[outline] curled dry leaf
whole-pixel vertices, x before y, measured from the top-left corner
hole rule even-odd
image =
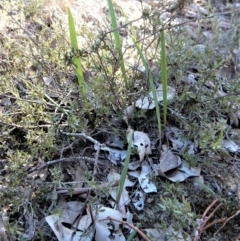
[[[69,202],[65,202],[57,203],[60,205],[58,206],[61,210],[61,222],[73,223],[79,214],[82,210],[85,204],[79,201],[71,201]]]
[[[145,193],[150,193],[157,192],[157,188],[155,184],[151,181],[150,174],[152,173],[152,169],[148,163],[147,161],[143,161],[142,164],[142,168],[141,172],[136,170],[128,172],[129,175],[138,179],[140,185],[142,189]]]
[[[129,175],[135,178],[138,178],[140,174],[140,171],[134,170],[136,171],[129,171],[128,174]]]
[[[132,147],[136,147],[137,148],[140,160],[140,162],[142,162],[146,154],[151,154],[151,143],[149,138],[147,134],[143,132],[138,131],[134,131],[133,134],[132,143]],[[129,143],[130,138],[129,134],[133,132],[128,132],[127,136],[127,140]]]
[[[48,77],[43,77],[43,80],[46,85],[49,86],[54,80],[52,76],[46,76]]]
[[[231,152],[238,152],[240,150],[240,146],[233,141],[232,140],[228,140],[224,139],[222,142],[222,146],[226,149]]]
[[[97,241],[113,241],[111,240],[118,241],[125,241],[125,238],[122,233],[119,226],[119,222],[117,222],[113,220],[104,220],[107,219],[109,217],[111,217],[121,221],[122,220],[122,216],[120,212],[117,210],[112,209],[107,207],[103,207],[99,210],[98,215],[98,217],[95,223],[96,230],[95,239]]]
[[[101,148],[101,150],[109,152],[108,153],[108,157],[107,155],[108,160],[112,162],[113,164],[117,165],[118,162],[123,161],[126,157],[127,153],[126,150],[121,150],[109,147],[103,145],[99,148]],[[98,149],[98,145],[94,145],[94,149],[96,150]]]
[[[75,230],[72,230],[63,226],[62,222],[59,215],[57,214],[53,214],[55,215],[52,215],[45,217],[45,219],[55,234],[58,240],[59,241],[67,241],[71,240],[76,241],[80,240],[83,234],[84,233],[80,231],[76,231],[74,237],[73,234]],[[92,239],[92,237],[88,235],[84,240],[89,241],[93,240]],[[73,239],[72,237],[73,235]]]
[[[135,162],[130,162],[128,166],[128,169],[133,171],[134,170],[138,169],[140,167],[141,163],[138,161],[133,161]]]
[[[159,161],[160,162],[158,170],[159,175],[164,175],[165,177],[164,173],[168,171],[172,170],[180,166],[181,164],[181,158],[178,156],[173,154],[171,150],[165,145],[162,146],[163,151],[161,153],[161,157]]]
[[[126,187],[130,187],[134,185],[135,183],[130,181],[130,180],[126,178],[124,184],[123,192],[122,193],[122,197],[125,201],[126,203],[124,204],[129,204],[130,200],[128,193],[128,190],[127,192]],[[109,182],[113,182],[117,180],[120,180],[121,176],[120,174],[114,172],[110,172],[107,177]],[[118,188],[118,186],[114,187],[112,187],[109,192],[110,192],[111,197],[115,200],[116,200]]]
[[[121,213],[117,210],[112,209],[107,207],[96,207],[96,209],[92,210],[92,216],[91,215],[87,209],[88,214],[83,216],[80,221],[76,232],[74,236],[73,234],[75,231],[75,227],[73,224],[73,229],[65,228],[62,223],[68,223],[71,227],[72,222],[72,218],[70,218],[68,213],[63,217],[57,214],[51,215],[45,218],[47,222],[53,230],[59,241],[67,241],[71,240],[76,241],[81,240],[88,241],[92,241],[95,232],[95,240],[98,241],[106,240],[107,241],[114,240],[110,238],[113,234],[115,241],[126,241],[121,231],[119,226],[119,222],[112,220],[111,221],[106,218],[111,217],[121,221],[122,217]],[[90,226],[92,223],[92,217],[93,215],[94,219],[96,231],[96,234],[94,229],[90,228]],[[78,212],[79,215],[79,209]]]
[[[168,138],[171,142],[173,149],[177,151],[187,152],[189,155],[193,155],[195,154],[198,147],[198,143],[197,142],[193,143],[192,141],[188,140],[188,138],[184,133],[184,131],[174,126],[170,127],[167,127],[166,132]]]
[[[133,222],[133,215],[128,209],[126,216],[126,220],[128,224],[134,225]],[[124,225],[124,229],[125,228],[129,230],[132,230],[133,231],[128,225]]]
[[[201,169],[199,168],[193,168],[189,167],[189,165],[185,162],[183,162],[181,166],[181,167],[167,176],[168,179],[174,182],[181,182],[185,180],[189,177],[195,176],[200,176],[200,173]]]
[[[144,208],[144,203],[145,197],[143,192],[141,191],[136,191],[134,194],[133,199],[132,197],[132,202],[134,206],[138,211],[142,211]]]
[[[109,220],[108,217],[111,217],[118,220],[122,221],[122,217],[121,213],[117,210],[107,207],[102,207],[96,206],[96,210],[92,210],[92,217],[93,215],[96,231],[95,236],[95,240],[98,241],[113,241],[111,240],[118,241],[125,241],[125,239],[121,231],[119,224],[119,222],[113,220]],[[86,240],[85,236],[90,236],[94,234],[95,230],[90,228],[90,227],[92,223],[92,218],[89,211],[88,210],[88,214],[83,216],[80,221],[78,226],[78,230],[89,230],[87,234],[85,231],[85,235],[84,237],[83,235],[82,240]],[[111,237],[115,237],[112,240]]]
[[[144,161],[142,164],[142,170],[139,176],[138,177],[139,182],[143,191],[146,193],[150,193],[157,192],[157,188],[155,184],[150,180],[150,174],[152,171],[151,167],[150,166],[147,161]]]
[[[159,175],[168,179],[174,182],[181,182],[191,176],[199,176],[200,174],[200,168],[190,168],[186,162],[182,162],[180,157],[176,155],[173,154],[171,150],[166,147],[168,146],[163,145],[163,149],[162,154],[160,159],[160,163],[158,166],[157,171],[157,175]],[[168,174],[165,173],[168,172]],[[168,171],[173,171],[171,172]]]
[[[125,205],[127,205],[130,203],[130,199],[128,191],[127,192],[126,187],[130,187],[134,185],[135,183],[136,182],[132,182],[127,178],[126,178],[123,187],[124,185],[123,190],[119,201],[119,205],[120,209],[122,215],[126,215],[126,212]],[[116,180],[120,180],[121,177],[120,174],[114,172],[110,172],[107,177],[109,182],[115,182]],[[112,198],[116,201],[118,190],[118,186],[114,187],[111,187],[110,191],[109,192]]]
[[[135,104],[136,106],[137,107],[141,109],[147,109],[147,110],[155,108],[154,98],[153,95],[152,90],[148,95],[144,97],[137,100]],[[174,88],[168,86],[167,89],[167,100],[170,100],[174,98],[176,92]],[[157,98],[158,102],[164,101],[163,100],[163,88],[161,84],[156,90]]]

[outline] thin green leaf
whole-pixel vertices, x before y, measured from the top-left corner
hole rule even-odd
[[[149,80],[151,90],[153,94],[154,100],[155,105],[156,109],[157,120],[159,133],[159,140],[161,140],[161,122],[160,113],[159,104],[158,102],[156,89],[154,85],[153,78],[153,77],[149,69],[147,62],[141,49],[138,43],[137,44],[137,40],[135,32],[131,25],[129,25],[132,39],[137,50],[141,60],[144,66],[146,71],[147,71],[147,75]],[[128,23],[128,19],[127,17],[124,13],[123,11],[122,11],[127,21]]]
[[[119,184],[117,195],[116,201],[117,203],[117,207],[119,206],[119,202],[121,197],[124,186],[125,181],[126,179],[128,168],[128,167],[130,160],[131,150],[133,135],[133,130],[130,130],[129,135],[130,137],[128,142],[127,155],[125,160],[123,169],[121,175],[120,179]]]
[[[127,88],[128,88],[128,84],[126,74],[125,66],[123,58],[122,47],[122,43],[120,37],[117,23],[116,18],[115,12],[113,6],[112,0],[108,0],[108,5],[110,16],[112,28],[114,29],[113,35],[114,33],[114,38],[117,52],[119,56],[120,59],[119,64],[120,62],[120,67],[123,79],[124,79],[124,83],[126,87]]]
[[[78,81],[79,90],[83,97],[83,100],[85,104],[85,108],[86,106],[88,111],[89,111],[87,100],[86,88],[83,71],[82,68],[81,58],[80,57],[76,57],[73,61],[75,68],[76,73]],[[72,14],[70,9],[68,9],[68,13],[69,31],[70,35],[71,47],[74,49],[78,49],[78,47],[77,36],[74,22]]]
[[[71,46],[74,48],[78,48],[78,45],[76,31],[75,26],[72,14],[70,9],[68,7],[68,14],[69,28],[70,36]]]
[[[136,230],[132,230],[132,231],[127,240],[128,241],[132,241],[134,237],[137,233],[137,231]],[[136,227],[139,228],[140,227],[140,223],[137,223]]]
[[[38,235],[39,233],[40,239],[41,241],[45,241],[45,239],[43,235],[43,232],[40,230],[38,230]]]
[[[162,30],[161,33],[161,64],[162,76],[163,94],[163,101],[164,119],[164,128],[166,131],[167,115],[167,90],[168,92],[167,85],[167,67],[166,52],[165,41],[165,37],[164,30]]]

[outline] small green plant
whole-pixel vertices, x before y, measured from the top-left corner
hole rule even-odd
[[[228,127],[225,120],[219,120],[219,122],[206,123],[204,126],[206,128],[200,132],[199,133],[199,144],[201,148],[207,148],[211,147],[212,150],[217,151],[222,149],[222,141],[224,137],[223,135],[224,131],[226,131]]]
[[[158,102],[157,97],[156,89],[153,81],[153,77],[151,71],[149,71],[149,67],[147,63],[147,61],[142,50],[141,49],[140,45],[138,44],[136,34],[134,30],[130,24],[130,28],[132,39],[142,62],[146,71],[147,71],[147,75],[152,93],[153,93],[154,101],[156,108],[157,121],[158,125],[159,135],[159,140],[161,140],[161,126],[160,111]],[[127,17],[125,14],[125,18],[127,19]],[[165,57],[164,55],[163,57]]]
[[[182,195],[182,199],[180,202],[178,199],[174,198],[163,198],[162,197],[161,202],[159,205],[164,213],[164,214],[168,216],[169,220],[172,222],[174,227],[182,228],[184,229],[188,229],[195,224],[195,219],[196,217],[194,213],[193,213],[191,209],[191,205]]]
[[[82,64],[80,56],[73,58],[73,64],[74,64],[77,77],[78,80],[79,90],[82,95],[85,106],[86,107],[88,112],[90,112],[87,98],[86,83],[85,83],[83,71]],[[68,15],[69,29],[71,44],[73,51],[78,49],[78,45],[77,36],[75,28],[74,20],[70,9],[68,9]],[[89,116],[90,118],[90,115]]]
[[[152,144],[159,135],[159,140],[173,146],[174,139],[167,131],[164,139],[161,135],[166,126],[180,128],[185,140],[179,142],[193,142],[197,152],[194,156],[189,152],[190,146],[179,150],[181,159],[185,160],[192,167],[204,167],[204,183],[197,183],[199,191],[197,196],[191,179],[185,183],[169,183],[154,174],[150,180],[156,184],[161,183],[156,194],[149,194],[143,214],[133,213],[133,224],[141,222],[142,227],[160,228],[165,230],[171,226],[176,230],[184,230],[191,234],[196,224],[197,214],[202,214],[213,198],[220,197],[228,203],[224,211],[218,210],[221,217],[233,216],[228,207],[236,207],[233,196],[226,195],[228,187],[219,167],[225,163],[212,158],[212,153],[224,160],[224,155],[237,159],[223,147],[222,141],[227,138],[237,143],[239,138],[232,140],[229,122],[239,125],[239,75],[235,69],[232,53],[239,48],[239,17],[232,18],[233,28],[223,32],[211,18],[207,18],[207,28],[214,27],[212,32],[206,29],[203,22],[198,21],[199,27],[197,31],[189,28],[188,23],[172,27],[171,22],[176,14],[171,12],[173,18],[166,23],[162,18],[165,10],[156,5],[148,9],[143,9],[142,17],[130,22],[125,15],[127,23],[121,26],[118,18],[118,4],[114,5],[111,0],[105,1],[109,6],[110,22],[107,26],[96,23],[96,29],[92,30],[82,24],[78,31],[78,16],[74,19],[69,8],[68,14],[53,15],[46,22],[41,6],[45,0],[36,0],[27,5],[21,1],[4,1],[0,8],[1,15],[4,11],[6,20],[1,16],[1,27],[5,20],[7,26],[0,37],[1,52],[0,57],[0,133],[0,176],[1,186],[0,199],[2,216],[6,219],[6,228],[11,239],[24,240],[23,235],[29,231],[25,221],[29,219],[27,209],[31,206],[32,217],[36,218],[36,227],[40,227],[38,221],[57,210],[61,214],[57,201],[57,190],[51,195],[52,185],[65,186],[69,193],[68,201],[74,197],[75,186],[72,171],[77,163],[62,165],[61,170],[55,164],[39,173],[28,173],[31,169],[51,160],[62,157],[85,155],[92,158],[93,148],[89,142],[74,137],[65,139],[58,131],[85,132],[103,144],[110,136],[125,137],[126,124],[113,125],[112,119],[122,120],[126,107],[143,97],[151,90],[154,96],[155,111],[137,110],[131,123],[135,129],[151,135]],[[98,176],[94,177],[91,164],[85,176],[85,184],[92,190],[87,205],[93,209],[110,203],[106,194],[112,188],[110,184],[103,188],[99,183]],[[129,164],[134,151],[131,147],[132,135],[131,130],[127,148],[127,156],[123,168],[119,167],[121,175],[117,195],[116,208],[118,208],[123,190]],[[40,230],[34,230],[35,234],[33,240],[56,240],[49,232],[49,227],[43,225]],[[149,59],[157,60],[161,73],[157,80],[149,69]],[[156,82],[163,86],[163,108],[160,107],[156,97]],[[177,90],[177,98],[171,102],[167,101],[167,88],[168,84]],[[232,70],[230,79],[225,80],[219,71],[228,67]],[[126,28],[130,45],[125,46],[125,38],[120,36],[120,28]],[[149,205],[156,214],[155,219],[150,223],[147,214]],[[229,234],[234,241],[237,236],[228,226],[227,233],[222,232],[223,240]],[[158,159],[160,150],[156,148],[151,155],[154,164]],[[135,64],[144,65],[146,72],[136,71]],[[212,185],[212,177],[223,191],[216,192],[216,187]],[[211,230],[208,234],[201,236],[202,240],[210,240]],[[77,35],[86,40],[87,44],[77,42]],[[65,36],[70,33],[71,48]],[[236,221],[233,226],[236,231],[240,228]],[[129,235],[128,240],[133,240],[134,232]],[[140,19],[144,21],[137,26],[134,24]],[[100,159],[99,169],[100,179],[102,168]],[[225,93],[221,96],[217,96],[220,90]],[[195,34],[189,37],[189,29]],[[66,173],[61,171],[68,166]],[[218,227],[218,222],[211,229]],[[209,2],[208,11],[212,9]],[[103,157],[102,149],[99,158]]]
[[[161,43],[161,67],[162,77],[163,95],[163,101],[164,119],[164,128],[166,132],[167,118],[167,90],[168,92],[167,85],[167,77],[168,79],[167,72],[167,61],[166,52],[165,35],[164,30],[161,30],[161,35],[160,39]]]
[[[112,0],[108,0],[108,5],[110,16],[112,27],[114,31],[114,33],[113,31],[114,37],[116,48],[118,55],[121,71],[122,75],[125,85],[126,88],[129,88],[129,84],[127,80],[126,73],[125,65],[123,57],[122,49],[122,45],[119,33],[117,22],[114,9],[113,6]]]
[[[182,230],[183,229],[188,230],[194,227],[195,227],[197,217],[192,210],[191,203],[184,197],[184,193],[178,183],[175,184],[166,182],[162,186],[164,190],[163,194],[160,199],[160,203],[158,204],[161,209],[163,213],[162,215],[164,222],[168,223],[168,225],[171,225],[174,229],[178,230]]]

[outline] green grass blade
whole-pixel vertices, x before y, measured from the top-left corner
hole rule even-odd
[[[164,128],[166,131],[167,117],[167,83],[167,65],[166,54],[165,37],[164,30],[162,30],[161,33],[161,64],[162,76],[163,94],[163,101],[164,119]]]
[[[45,241],[45,239],[43,235],[43,232],[40,230],[38,230],[38,235],[39,233],[40,239],[41,241]]]
[[[122,75],[126,88],[128,88],[128,82],[127,80],[125,66],[123,58],[122,49],[122,45],[120,37],[117,23],[116,18],[115,12],[113,6],[112,0],[108,0],[108,5],[110,16],[112,28],[116,31],[113,32],[114,36],[115,43],[117,52],[119,56],[120,60],[120,67]]]
[[[130,130],[129,135],[128,146],[127,151],[127,155],[125,160],[123,169],[121,174],[121,178],[120,178],[118,190],[117,195],[116,201],[117,205],[117,207],[119,207],[119,203],[122,193],[124,186],[125,180],[127,175],[128,167],[130,161],[131,149],[133,136],[133,132],[134,131]]]
[[[156,108],[156,113],[158,126],[159,134],[159,140],[161,140],[161,123],[160,112],[159,105],[157,97],[156,89],[154,85],[153,78],[153,77],[150,71],[148,71],[148,65],[143,53],[138,43],[137,42],[136,34],[134,30],[130,24],[129,26],[130,30],[132,39],[142,62],[145,68],[145,69],[148,73],[148,77],[150,85],[151,90],[153,94],[155,106]],[[129,22],[127,16],[123,13],[127,21],[128,22]],[[161,144],[161,141],[160,142]]]
[[[83,71],[82,66],[81,59],[80,57],[76,57],[73,61],[74,65],[76,69],[75,69],[78,81],[79,90],[83,97],[83,99],[85,106],[89,112],[87,101],[87,97],[86,88]],[[70,9],[68,9],[68,13],[69,31],[70,35],[71,47],[74,49],[78,49],[78,47],[77,36],[74,22],[72,14]]]
[[[132,241],[135,236],[137,233],[137,231],[136,230],[132,230],[132,231],[127,240],[128,241]],[[140,223],[139,222],[136,226],[138,229],[140,227]]]
[[[71,46],[76,49],[77,47],[78,49],[78,45],[76,31],[75,26],[72,14],[70,9],[68,9],[68,14],[69,28],[70,36]]]

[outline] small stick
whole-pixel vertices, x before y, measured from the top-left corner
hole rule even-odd
[[[60,133],[67,136],[78,137],[83,137],[96,145],[101,146],[99,147],[104,147],[105,145],[106,144],[102,144],[90,136],[89,136],[84,133],[70,133],[62,131],[60,131]]]
[[[76,223],[75,229],[73,233],[70,241],[71,241],[75,238],[73,237],[75,236],[78,229],[79,224],[82,217],[83,211],[84,211],[86,206],[87,206],[87,203],[89,200],[91,192],[91,191],[89,188],[86,199],[80,212],[78,216],[74,221],[71,226],[74,227],[72,226]]]
[[[218,200],[219,199],[215,199],[208,207],[203,214],[203,216],[201,217],[205,218],[205,216],[206,216],[208,212],[211,208]]]
[[[108,217],[104,219],[98,220],[99,221],[111,220],[110,221],[112,220],[123,224],[124,225],[126,225],[133,229],[138,233],[139,233],[139,234],[143,239],[147,241],[151,241],[143,232],[136,227],[124,221],[113,218],[109,216],[110,217]]]
[[[219,234],[219,232],[226,224],[228,222],[233,218],[240,213],[240,210],[238,210],[235,214],[228,218],[223,224],[214,234],[215,236],[218,232]]]
[[[240,234],[236,237],[235,241],[240,241]]]
[[[94,189],[88,187],[84,188],[73,188],[73,191],[72,192],[67,189],[68,188],[56,187],[56,193],[59,194],[67,194],[76,195],[85,193],[89,192],[89,190],[95,191],[94,190]],[[114,187],[118,186],[119,182],[119,180],[115,180],[114,182],[110,183],[106,183],[99,185],[99,188],[104,188],[108,186],[110,187]]]
[[[215,220],[210,223],[202,228],[202,232],[209,228],[217,223],[222,222],[223,222],[228,218],[220,218],[222,219]]]
[[[95,159],[94,157],[95,160],[93,173],[93,177],[95,177],[97,173],[97,167],[98,161],[100,150],[101,149],[100,145],[98,145],[96,154],[95,155]]]
[[[83,161],[93,163],[95,163],[95,159],[93,158],[91,158],[83,156],[84,157],[71,157],[58,159],[50,161],[45,163],[41,166],[37,168],[35,168],[31,169],[27,172],[30,173],[37,171],[39,172],[46,167],[52,165],[62,162],[72,162]]]
[[[198,241],[201,235],[206,229],[219,222],[222,222],[226,219],[222,219],[216,220],[207,225],[206,224],[209,220],[216,212],[222,205],[222,203],[218,204],[216,208],[207,216],[207,215],[210,210],[219,200],[217,199],[215,199],[207,208],[204,212],[201,219],[200,218],[199,222],[196,232],[195,230],[195,235],[193,241]]]
[[[203,226],[205,226],[205,225],[209,220],[215,213],[223,204],[221,202],[212,212],[207,218],[205,218]]]

